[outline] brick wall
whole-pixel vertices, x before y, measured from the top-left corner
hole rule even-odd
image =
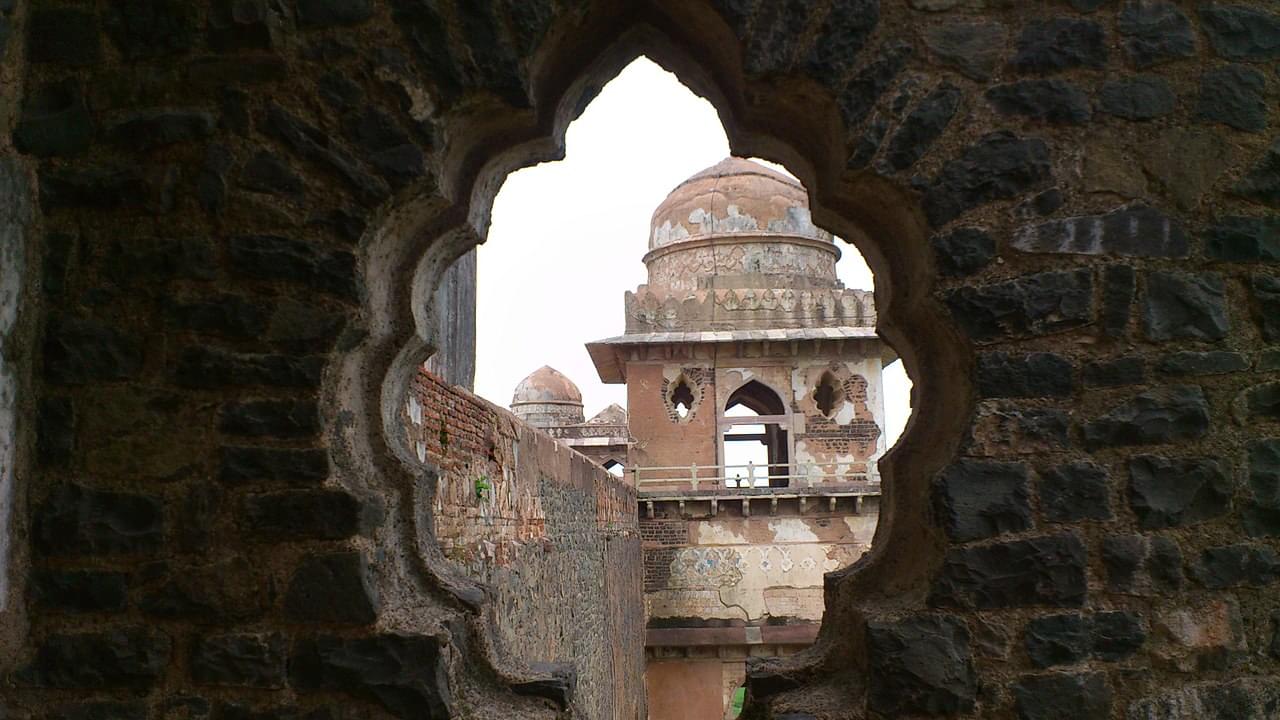
[[[580,454],[516,419],[513,415],[423,370],[416,374],[402,416],[410,442],[422,460],[440,471],[433,505],[437,541],[446,557],[467,575],[485,584],[494,597],[493,636],[500,650],[526,663],[572,662],[577,674],[574,703],[587,718],[636,718],[643,712],[643,608],[640,597],[639,538],[634,490]],[[477,480],[489,486],[478,491]]]

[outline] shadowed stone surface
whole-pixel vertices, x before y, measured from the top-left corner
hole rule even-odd
[[[1198,9],[1202,26],[1214,50],[1222,57],[1241,60],[1259,60],[1280,58],[1280,15],[1268,12],[1242,4],[1208,3]]]
[[[978,355],[978,388],[982,396],[1000,398],[1064,396],[1070,395],[1074,387],[1072,365],[1066,358],[1052,353],[1032,353],[1024,355],[1012,355],[1001,351]]]
[[[973,274],[987,265],[995,255],[996,248],[994,239],[986,232],[979,228],[959,228],[950,232],[934,237],[931,242],[941,273],[950,276],[963,276]]]
[[[868,705],[873,711],[889,714],[921,713],[932,716],[967,712],[974,707],[978,689],[969,650],[970,635],[963,622],[951,617],[923,615],[894,623],[874,621],[867,624],[868,646],[871,669]]]
[[[297,622],[311,622],[353,624],[369,624],[376,619],[379,602],[369,565],[360,552],[346,552],[327,555],[316,555],[305,558],[290,580],[285,599],[285,610],[290,619]]]
[[[1087,591],[1085,574],[1086,550],[1078,536],[1069,533],[948,550],[943,566],[935,581],[930,598],[931,603],[938,606],[970,607],[984,609],[1038,606],[1067,607],[1083,605]]]
[[[1089,673],[1080,675],[1057,674],[1023,677],[1013,688],[1019,720],[1070,720],[1078,718],[1100,718],[1110,716],[1112,694],[1105,675],[1101,673]]]
[[[1266,83],[1263,75],[1255,69],[1239,65],[1233,65],[1208,72],[1202,77],[1198,111],[1200,118],[1210,121],[1220,122],[1236,129],[1255,132],[1263,130],[1267,125],[1268,103],[1264,96]]]
[[[336,689],[358,698],[376,702],[397,718],[428,718],[432,720],[444,720],[453,716],[452,701],[439,639],[433,637],[380,634],[361,638],[344,638],[324,635],[295,641],[290,653],[289,676],[294,686],[310,689]]]
[[[969,210],[995,200],[1011,198],[1048,180],[1051,175],[1048,148],[1040,139],[1022,139],[1006,131],[985,136],[964,151],[958,159],[946,162],[924,197],[924,208],[931,225],[940,226]]]
[[[1127,79],[1107,82],[1099,90],[1100,109],[1104,112],[1130,120],[1140,121],[1153,119],[1171,114],[1175,111],[1177,98],[1168,82],[1157,76],[1138,76]]]
[[[926,46],[942,63],[954,68],[967,77],[977,81],[986,81],[992,77],[1002,58],[1007,30],[1003,24],[994,22],[977,23],[961,21],[950,21],[930,28],[924,36]]]
[[[1007,336],[1041,335],[1087,323],[1092,313],[1093,279],[1088,271],[1041,273],[998,284],[963,288],[950,292],[945,299],[957,322],[976,340],[989,340]]]
[[[985,97],[998,112],[1008,115],[1017,115],[1050,123],[1078,125],[1087,123],[1092,115],[1088,96],[1077,87],[1065,81],[1056,79],[1041,80],[1037,79],[996,86],[986,92]]]
[[[1047,520],[1059,522],[1073,522],[1083,520],[1107,520],[1111,518],[1109,475],[1104,468],[1088,462],[1077,462],[1062,465],[1042,471],[1038,489],[1041,510]]]
[[[219,635],[200,638],[192,646],[190,661],[192,676],[198,682],[205,684],[269,688],[282,687],[285,678],[286,642],[282,635],[274,634],[268,635],[244,634],[240,635]]]
[[[21,683],[48,688],[108,688],[115,687],[143,689],[157,681],[168,664],[171,644],[167,636],[154,630],[138,627],[128,627],[100,633],[52,634],[41,643],[31,664],[18,671],[17,677]]]
[[[1259,216],[1230,216],[1221,218],[1204,230],[1201,235],[1207,254],[1214,259],[1226,261],[1280,261],[1280,216],[1274,215]]]
[[[1010,64],[1014,69],[1024,72],[1046,73],[1079,67],[1102,67],[1107,61],[1107,43],[1105,31],[1101,25],[1089,20],[1060,17],[1049,20],[1033,21],[1026,25],[1017,43],[1017,53]]]
[[[1223,338],[1229,329],[1225,287],[1222,277],[1213,273],[1187,274],[1155,272],[1148,274],[1142,309],[1143,331],[1147,338],[1154,340],[1167,340],[1181,338],[1216,340]]]
[[[947,468],[940,476],[935,486],[935,508],[953,539],[959,541],[975,540],[1027,529],[1032,526],[1026,467],[1020,464],[965,461]]]
[[[39,551],[52,555],[130,553],[153,550],[159,547],[163,539],[164,521],[161,502],[157,497],[93,490],[73,483],[56,487],[40,505],[36,513],[34,528],[35,546]]]
[[[1188,18],[1174,3],[1163,1],[1126,0],[1117,17],[1117,29],[1123,37],[1122,44],[1131,62],[1138,68],[1145,68],[1160,63],[1193,55],[1195,51],[1195,35]]]
[[[1101,417],[1083,426],[1083,437],[1086,447],[1093,449],[1101,447],[1159,444],[1199,438],[1208,431],[1210,423],[1209,409],[1203,390],[1194,384],[1156,389],[1144,392],[1118,405]]]

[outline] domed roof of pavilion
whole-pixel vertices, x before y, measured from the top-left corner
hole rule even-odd
[[[718,163],[695,174],[676,187],[657,208],[652,216],[649,248],[653,249],[703,238],[735,234],[759,236],[787,236],[832,241],[831,235],[812,224],[807,192],[796,180],[753,161],[729,156]]]
[[[545,365],[532,373],[518,384],[513,395],[511,406],[534,403],[541,404],[582,404],[582,396],[578,387],[566,376],[553,368]]]

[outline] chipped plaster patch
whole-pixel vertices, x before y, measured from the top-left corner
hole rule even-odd
[[[774,534],[775,542],[781,543],[796,542],[815,542],[819,540],[818,536],[812,530],[806,521],[800,518],[779,518],[769,520],[769,528]]]

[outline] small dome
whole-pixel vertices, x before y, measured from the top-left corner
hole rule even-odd
[[[511,405],[526,403],[564,403],[582,405],[582,397],[579,389],[568,377],[553,368],[544,365],[521,381],[515,390]]]
[[[752,161],[730,156],[720,162],[693,175],[674,189],[654,212],[651,222],[650,250],[703,237],[733,234],[797,236],[831,242],[831,236],[812,224],[807,193],[799,183],[790,177]]]
[[[584,422],[582,397],[578,387],[562,373],[548,366],[544,366],[520,381],[514,393],[510,408],[517,417],[534,427],[547,428],[577,424]]]

